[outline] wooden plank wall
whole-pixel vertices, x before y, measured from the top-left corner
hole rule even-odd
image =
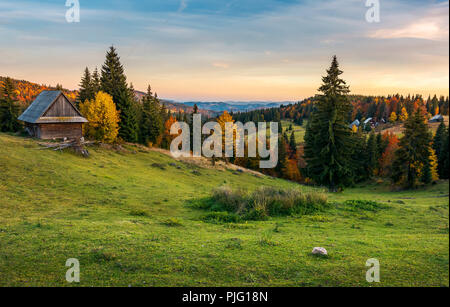
[[[75,117],[80,116],[76,110],[73,107],[65,98],[62,94],[61,94],[57,100],[43,116],[44,117]]]
[[[42,139],[64,138],[73,139],[82,137],[82,123],[58,123],[56,124],[39,124],[39,128],[38,137]]]

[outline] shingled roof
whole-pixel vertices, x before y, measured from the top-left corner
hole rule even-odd
[[[18,119],[25,122],[32,123],[83,123],[88,122],[64,94],[63,92],[59,91],[42,91],[33,102],[23,113]],[[78,115],[79,116],[63,117],[42,117],[45,113],[55,102],[62,94],[66,100],[73,108]]]

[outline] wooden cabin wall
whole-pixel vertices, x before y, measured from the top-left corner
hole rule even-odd
[[[49,110],[47,110],[43,117],[75,117],[80,116],[70,103],[65,99],[63,95],[60,95],[56,102],[51,106]]]
[[[55,124],[39,124],[39,128],[38,137],[42,139],[64,138],[73,139],[78,138],[78,139],[82,137],[82,123],[57,123]]]

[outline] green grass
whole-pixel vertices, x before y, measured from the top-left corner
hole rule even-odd
[[[338,194],[328,194],[331,209],[313,215],[270,218],[266,221],[234,223],[212,223],[204,220],[205,210],[192,205],[193,201],[209,197],[214,188],[224,185],[252,190],[262,186],[293,187],[307,191],[314,189],[277,179],[210,169],[203,169],[179,162],[170,165],[174,160],[160,153],[135,151],[127,153],[91,147],[89,160],[70,153],[39,149],[36,141],[0,133],[0,286],[74,286],[65,281],[65,263],[68,258],[76,258],[80,260],[81,281],[79,286],[443,286],[449,286],[448,180],[424,190],[391,192],[386,184],[360,186]],[[376,257],[381,263],[381,283],[374,285],[365,281],[366,261]],[[349,207],[345,200],[371,200],[383,205],[369,207],[363,202],[356,208]],[[326,247],[330,255],[326,258],[310,256],[314,246]],[[192,176],[192,170],[198,170],[199,176]]]
[[[282,123],[283,132],[287,132],[289,137],[290,137],[292,131],[287,129],[292,125],[293,130],[297,145],[303,142],[304,142],[304,138],[306,131],[306,129],[307,121],[305,120],[302,126],[300,126],[288,120],[283,120]]]

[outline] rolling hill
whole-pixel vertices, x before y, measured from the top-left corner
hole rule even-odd
[[[394,192],[384,183],[369,183],[335,194],[328,194],[330,210],[311,215],[270,218],[266,221],[238,223],[213,223],[203,221],[205,211],[197,206],[217,187],[225,185],[250,190],[263,186],[301,189],[305,191],[321,190],[248,172],[238,172],[223,167],[214,168],[174,159],[163,152],[129,144],[122,147],[102,146],[89,147],[90,158],[86,159],[67,151],[60,152],[41,148],[36,140],[0,133],[0,286],[261,286],[375,286],[365,282],[366,259],[377,258],[381,264],[381,281],[378,286],[449,286],[448,181],[443,181],[424,190]],[[77,258],[80,262],[81,284],[69,284],[65,280],[67,258]],[[377,210],[368,210],[346,205],[345,200],[373,200],[383,205]],[[330,254],[327,258],[310,256],[314,246],[324,246]]]

